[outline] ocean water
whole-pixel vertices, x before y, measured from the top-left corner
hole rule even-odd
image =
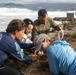
[[[15,19],[19,19],[23,20],[25,18],[29,18],[34,21],[36,19],[37,19],[38,16],[37,15],[38,10],[34,10],[26,8],[20,8],[16,7],[18,8],[14,7],[15,8],[11,7],[12,8],[6,7],[0,7],[0,31],[5,31],[8,24],[11,20]],[[47,11],[50,18],[51,16],[51,18],[58,17],[66,17],[67,12],[73,12],[76,10],[69,11],[71,10],[49,10]],[[57,23],[59,23],[58,21]]]

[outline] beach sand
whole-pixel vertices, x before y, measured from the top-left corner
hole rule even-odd
[[[12,57],[8,57],[10,58],[6,60],[6,62],[15,67],[21,70],[21,72],[25,75],[50,75],[49,67],[48,62],[46,55],[44,56],[38,56],[39,60],[40,61],[34,62],[31,64],[27,64],[23,62],[21,62],[16,59]],[[70,43],[70,44],[72,47],[72,49],[73,47],[76,52],[76,26],[72,27],[74,28],[70,27],[73,28],[69,30],[69,29],[64,31],[65,35],[64,36],[64,40],[65,40]],[[27,51],[24,52],[27,53]],[[28,53],[30,53],[29,51]],[[69,27],[69,26],[68,25],[68,27]]]

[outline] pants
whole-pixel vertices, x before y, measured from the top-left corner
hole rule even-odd
[[[22,75],[22,73],[17,69],[6,64],[4,64],[4,66],[0,68],[0,75]]]

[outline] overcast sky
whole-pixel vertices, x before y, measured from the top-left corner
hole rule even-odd
[[[28,3],[32,3],[45,2],[49,2],[47,3],[52,2],[50,3],[59,2],[63,2],[67,3],[65,2],[69,3],[68,2],[72,3],[76,3],[76,0],[0,0],[0,3],[11,3],[9,2],[14,3],[25,3],[23,4]]]

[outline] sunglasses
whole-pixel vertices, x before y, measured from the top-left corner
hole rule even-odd
[[[32,24],[29,20],[28,24]]]
[[[27,26],[26,25],[24,22],[21,26],[22,28]]]
[[[27,26],[33,23],[29,21],[29,22],[26,23],[26,27]]]

